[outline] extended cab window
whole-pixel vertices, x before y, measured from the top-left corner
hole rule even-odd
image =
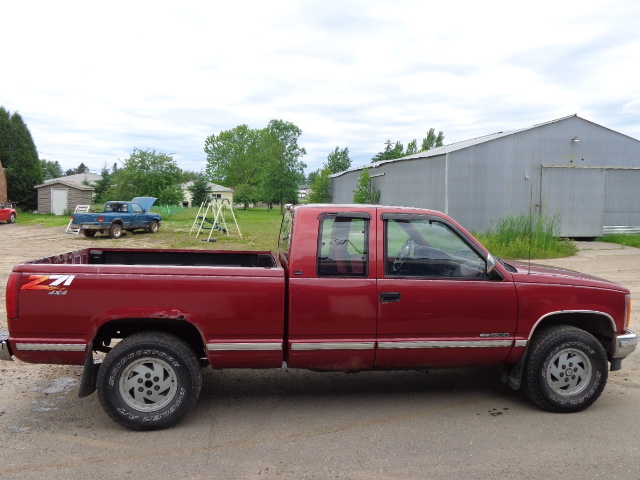
[[[292,230],[293,220],[293,213],[287,209],[284,214],[282,221],[281,226],[279,237],[278,248],[287,256],[288,256],[290,249],[291,234]]]
[[[331,215],[327,215],[321,218],[317,260],[317,268],[318,276],[368,276],[368,254],[367,250],[368,240],[369,219]]]
[[[486,264],[483,258],[449,226],[442,222],[431,218],[423,219],[385,219],[385,260],[386,274],[390,276],[416,276],[423,277],[477,279],[486,278]]]

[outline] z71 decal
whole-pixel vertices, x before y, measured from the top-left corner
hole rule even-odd
[[[68,289],[67,287],[71,284],[75,277],[75,275],[30,275],[29,279],[30,281],[22,286],[20,290],[47,290],[49,295],[66,295]]]

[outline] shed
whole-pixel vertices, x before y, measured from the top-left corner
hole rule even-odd
[[[56,215],[62,215],[69,212],[73,212],[77,205],[91,205],[94,187],[61,179],[56,179],[36,186],[38,193],[38,213],[52,213]]]
[[[640,232],[640,141],[577,116],[573,115],[522,129],[497,133],[452,144],[398,159],[377,162],[331,175],[332,201],[339,203],[352,203],[357,180],[363,168],[369,168],[373,187],[380,190],[380,204],[414,206],[439,210],[455,218],[472,231],[485,232],[496,220],[506,216],[534,213],[559,218],[559,235],[566,237],[597,237],[612,231]]]

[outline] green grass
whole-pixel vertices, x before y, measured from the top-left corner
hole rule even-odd
[[[597,240],[599,241],[613,243],[621,245],[633,247],[640,248],[640,234],[607,234]]]
[[[279,208],[270,209],[264,208],[255,208],[247,210],[233,209],[242,237],[238,237],[230,210],[225,210],[225,220],[229,228],[230,235],[218,230],[213,231],[211,238],[216,239],[216,243],[201,242],[209,236],[210,230],[202,230],[196,239],[196,234],[189,234],[198,211],[198,208],[187,208],[162,221],[161,232],[167,232],[171,237],[165,245],[170,248],[208,248],[238,250],[246,249],[251,250],[276,250],[282,217]],[[207,217],[214,218],[214,214],[208,213]]]
[[[26,212],[18,212],[18,217],[16,222],[23,225],[41,225],[49,227],[66,226],[70,220],[70,215],[37,214]]]
[[[233,218],[229,210],[225,210],[225,219],[230,231],[230,235],[218,230],[213,231],[210,239],[216,239],[216,243],[202,242],[209,236],[209,230],[202,230],[198,237],[190,232],[199,208],[187,208],[167,218],[163,216],[163,222],[157,235],[151,235],[140,231],[125,235],[122,239],[114,241],[99,234],[92,239],[86,239],[87,242],[96,241],[109,243],[105,246],[113,247],[118,246],[118,241],[122,246],[135,247],[135,243],[145,243],[154,248],[197,248],[223,250],[253,250],[272,251],[277,248],[278,236],[282,217],[279,209],[256,208],[245,211],[241,209],[233,209],[242,237],[237,235]],[[17,224],[26,225],[41,225],[47,227],[66,227],[70,219],[70,215],[63,215],[59,216],[47,214],[19,213]],[[93,210],[102,211],[102,205],[94,205]],[[212,218],[216,216],[210,212],[207,216]],[[83,239],[81,234],[78,238]]]
[[[490,251],[498,257],[508,259],[516,259],[531,258],[535,259],[567,257],[577,253],[577,247],[574,242],[558,238],[557,234],[558,228],[558,217],[547,217],[536,215],[522,215],[520,216],[508,216],[496,222],[487,233],[474,235]]]

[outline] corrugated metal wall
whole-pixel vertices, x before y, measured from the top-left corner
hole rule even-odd
[[[494,221],[507,215],[556,212],[561,218],[561,236],[599,236],[606,225],[640,226],[640,173],[617,173],[622,168],[640,168],[640,141],[631,138],[576,116],[572,116],[446,154],[427,158],[390,162],[369,170],[371,175],[381,175],[373,178],[372,182],[381,192],[380,204],[414,206],[444,211],[473,231],[486,231]],[[351,203],[360,171],[353,171],[332,178],[333,203]],[[598,167],[603,168],[597,181],[593,173],[582,173],[584,167]],[[594,194],[602,206],[597,215],[593,213]]]

